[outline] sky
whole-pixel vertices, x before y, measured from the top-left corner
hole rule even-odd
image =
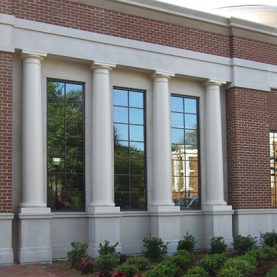
[[[211,10],[216,8],[228,6],[245,5],[256,5],[254,4],[261,5],[270,5],[277,6],[277,0],[155,0],[157,1],[170,3],[176,5],[182,6],[193,9],[204,11],[211,11]]]

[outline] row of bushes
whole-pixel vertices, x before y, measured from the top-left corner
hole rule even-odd
[[[237,273],[236,277],[245,276],[244,273],[255,269],[254,259],[247,258],[255,249],[257,240],[250,236],[245,237],[238,235],[234,237],[233,247],[239,256],[226,261],[226,257],[222,254],[226,251],[227,246],[222,237],[215,237],[211,239],[211,246],[210,255],[205,256],[198,265],[192,268],[193,263],[192,259],[195,248],[197,242],[193,236],[187,233],[183,240],[180,240],[177,247],[177,252],[171,257],[167,258],[167,245],[160,238],[152,237],[144,238],[145,257],[131,257],[127,259],[116,250],[118,243],[112,245],[107,241],[99,245],[99,256],[96,261],[96,264],[86,256],[87,244],[74,242],[71,244],[73,249],[68,254],[68,261],[71,267],[78,268],[84,273],[92,272],[95,265],[100,272],[100,277],[110,277],[113,270],[114,276],[121,277],[125,277],[140,276],[140,272],[145,272],[144,277],[167,276],[181,276],[187,270],[188,270],[184,276],[227,276],[233,276]],[[268,246],[262,250],[261,257],[277,256],[277,249],[273,246],[277,244],[277,233],[272,232],[270,233],[261,234],[262,244]],[[240,272],[240,266],[244,264],[246,271]],[[258,260],[258,255],[254,255],[256,260]],[[160,263],[153,267],[158,261]]]

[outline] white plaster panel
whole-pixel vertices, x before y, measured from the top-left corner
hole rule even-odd
[[[204,221],[204,217],[202,213],[200,212],[183,212],[182,216],[181,217],[181,238],[186,235],[186,231],[187,232],[194,235],[197,241],[196,248],[201,249],[205,248],[204,247],[205,235]]]
[[[150,234],[150,217],[146,216],[137,216],[134,214],[130,215],[132,216],[125,216],[121,217],[121,241],[122,249],[123,253],[128,254],[137,254],[142,253],[143,249],[143,239],[144,237],[148,237]]]
[[[75,216],[71,218],[60,216],[62,217],[56,217],[52,219],[51,237],[52,241],[53,258],[58,259],[65,258],[68,251],[72,250],[71,249],[70,243],[74,241],[81,242],[88,242],[88,221],[86,217],[79,216]]]

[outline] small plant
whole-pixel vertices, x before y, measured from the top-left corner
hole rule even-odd
[[[219,277],[245,277],[235,268],[230,268],[224,267],[220,269],[217,275]]]
[[[261,250],[262,254],[262,258],[266,260],[273,260],[277,258],[277,248],[273,247],[270,247],[268,246],[266,247]]]
[[[253,237],[249,235],[245,237],[246,236],[236,235],[235,234],[233,243],[234,249],[238,254],[238,255],[242,255],[251,250],[255,249],[256,245],[256,238]]]
[[[135,257],[131,257],[127,259],[126,263],[128,264],[135,265],[139,270],[140,271],[144,271],[148,268],[150,264],[148,259],[143,256],[133,256]]]
[[[192,268],[187,271],[185,275],[182,276],[184,277],[207,277],[208,275],[208,274],[204,269],[204,268],[200,266],[196,266]]]
[[[211,254],[221,254],[225,252],[227,247],[227,245],[226,245],[223,237],[221,236],[217,237],[213,237],[211,240],[211,251],[210,249]]]
[[[185,270],[189,268],[190,266],[191,268],[191,257],[190,253],[189,255],[183,255],[179,254],[175,254],[179,252],[176,252],[173,256],[169,258],[170,262],[174,263],[177,267],[179,267],[183,270]]]
[[[79,266],[79,268],[82,274],[85,274],[93,272],[93,270],[94,266],[92,261],[88,258],[84,258],[80,261]]]
[[[194,253],[195,246],[197,242],[197,240],[195,240],[195,237],[187,232],[185,236],[184,235],[184,239],[179,241],[178,243],[177,250],[186,250],[192,254],[193,253]]]
[[[216,274],[225,262],[226,258],[223,254],[214,254],[212,255],[208,255],[204,257],[201,261],[199,265],[204,268],[206,272],[212,276],[216,276]]]
[[[118,257],[115,256],[111,254],[107,254],[99,256],[96,262],[97,263],[97,267],[101,270],[112,270],[117,266],[119,261],[118,262]]]
[[[110,242],[106,240],[105,240],[103,244],[101,243],[99,244],[99,248],[98,252],[100,256],[104,255],[109,254],[119,257],[120,255],[120,253],[116,250],[116,246],[117,247],[119,243],[117,241],[114,245],[110,245]]]
[[[80,262],[84,257],[85,259],[86,251],[88,247],[85,243],[77,242],[73,242],[71,243],[72,249],[71,251],[67,253],[68,262],[71,268],[76,268],[79,266]]]
[[[167,244],[165,244],[162,240],[162,239],[155,237],[145,237],[143,240],[143,245],[146,249],[145,254],[145,256],[153,261],[159,261],[163,259],[166,256],[167,252]]]
[[[261,241],[263,245],[273,247],[275,245],[277,245],[277,234],[273,229],[273,232],[260,233]]]
[[[135,265],[131,264],[130,264],[125,263],[121,265],[115,268],[117,269],[113,270],[118,273],[122,273],[126,274],[123,276],[130,277],[134,277],[139,271],[139,270]]]
[[[175,264],[169,261],[165,261],[160,263],[152,269],[145,272],[144,277],[171,277],[180,276],[182,272],[182,270]]]
[[[239,276],[248,276],[256,271],[256,267],[243,256],[236,256],[238,257],[231,258],[227,260],[222,268],[223,271],[223,268],[228,269],[229,269],[229,271],[236,269],[239,273],[238,277]],[[221,273],[221,276],[225,276],[222,271]]]

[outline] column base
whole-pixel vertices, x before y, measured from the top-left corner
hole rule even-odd
[[[98,252],[100,243],[102,243],[106,240],[110,242],[111,246],[118,242],[117,249],[118,252],[122,252],[122,249],[120,241],[120,207],[102,207],[96,206],[98,207],[88,207],[88,215],[89,219],[88,226],[89,241],[88,246],[88,255],[95,258],[99,256]]]
[[[51,233],[51,220],[52,216],[50,208],[40,208],[21,208],[18,215],[19,221],[19,244],[18,257],[19,263],[23,264],[28,263],[52,263]]]
[[[212,206],[214,205],[204,205],[204,209],[203,211],[205,223],[205,227],[204,242],[205,248],[210,249],[210,244],[211,238],[215,236],[221,236],[223,237],[228,248],[232,248],[233,236],[232,219],[233,213],[232,206],[226,205],[221,205],[223,206],[218,205]]]
[[[169,255],[173,254],[176,250],[178,242],[180,239],[180,206],[160,206],[152,205],[150,209],[151,214],[150,231],[151,236],[158,237],[162,239],[167,244],[168,250]]]
[[[14,214],[10,213],[0,213],[0,261],[0,265],[14,264],[14,255],[12,245],[12,221],[14,217]]]

